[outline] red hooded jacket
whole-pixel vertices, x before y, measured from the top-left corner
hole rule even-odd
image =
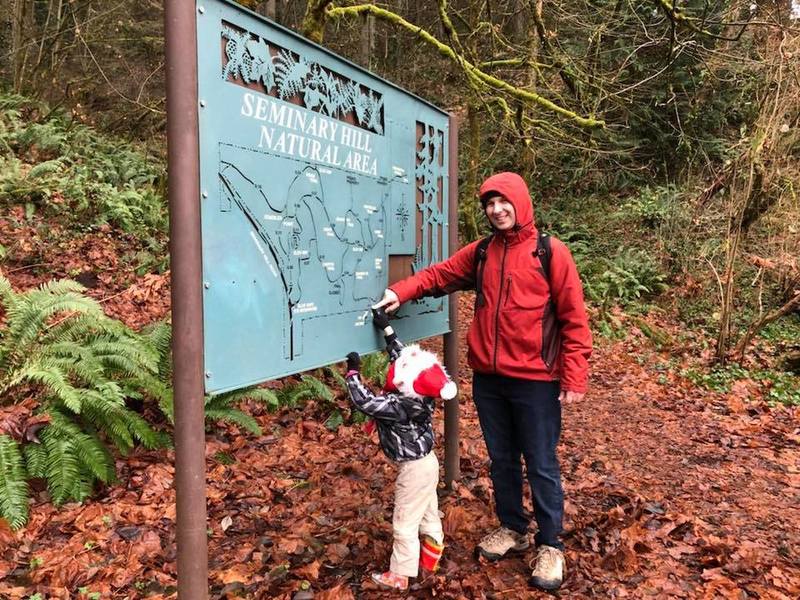
[[[495,233],[487,248],[482,285],[485,302],[476,308],[467,338],[469,364],[476,372],[497,374],[524,379],[545,381],[560,380],[563,391],[586,392],[588,376],[588,362],[592,349],[592,338],[585,309],[582,285],[571,253],[561,241],[551,237],[550,283],[549,287],[537,254],[537,232],[534,222],[532,203],[525,181],[515,173],[499,173],[486,180],[479,189],[481,198],[499,194],[513,204],[517,222],[512,229]],[[449,258],[390,286],[402,303],[428,295],[439,295],[475,287],[477,241],[462,248]],[[556,312],[553,319],[549,293],[553,296]]]

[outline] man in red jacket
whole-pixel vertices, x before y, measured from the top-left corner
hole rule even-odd
[[[476,287],[477,279],[481,284],[468,337],[468,360],[473,372],[473,396],[491,463],[490,471],[500,526],[481,540],[475,551],[491,561],[529,548],[528,519],[522,503],[522,456],[534,501],[534,512],[538,528],[535,540],[538,550],[529,583],[544,589],[558,589],[564,577],[563,545],[559,538],[562,530],[563,504],[560,470],[556,452],[561,426],[561,402],[579,401],[586,391],[592,342],[579,276],[571,254],[561,241],[550,238],[549,282],[541,263],[531,198],[526,183],[518,174],[505,172],[490,177],[480,187],[480,199],[494,232],[483,259],[479,261],[480,240],[469,244],[448,258],[390,286],[378,304],[391,312],[405,302],[429,295],[440,295]]]

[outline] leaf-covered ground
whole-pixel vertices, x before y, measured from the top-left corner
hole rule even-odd
[[[800,598],[800,409],[769,408],[742,382],[726,395],[698,388],[666,367],[669,356],[658,352],[636,328],[624,342],[597,342],[591,391],[581,403],[563,406],[564,431],[560,451],[565,486],[568,575],[561,595],[572,598],[792,598]],[[265,434],[255,439],[232,428],[217,428],[206,437],[210,583],[213,597],[293,598],[297,591],[308,587],[317,599],[390,598],[364,583],[369,571],[386,567],[390,553],[393,468],[359,426],[342,426],[335,432],[322,425],[325,409],[312,403],[301,410],[272,413],[251,407]],[[0,598],[174,598],[176,561],[173,451],[139,452],[118,461],[119,484],[100,491],[91,502],[54,509],[43,491],[35,491],[30,522],[24,530],[12,532],[0,522]],[[537,598],[526,586],[529,555],[490,564],[473,559],[473,546],[494,523],[487,457],[470,397],[470,374],[464,365],[461,374],[461,480],[440,501],[448,540],[442,570],[433,588],[409,592],[407,598]],[[53,248],[33,229],[27,236],[0,219],[0,243],[15,250],[19,262],[3,266],[14,286],[27,287],[53,276],[81,275],[110,314],[136,327],[168,313],[169,283],[167,275],[136,275],[133,266],[118,263],[120,239],[102,232],[83,238],[79,247]],[[461,301],[461,327],[469,321],[470,296]],[[31,252],[43,266],[32,269]],[[437,415],[441,443],[442,414]]]

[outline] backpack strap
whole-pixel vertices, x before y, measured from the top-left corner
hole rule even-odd
[[[538,232],[536,253],[540,261],[549,288],[550,286],[550,264],[552,255],[551,244],[551,237],[547,234],[540,232]]]
[[[491,235],[482,239],[476,247],[474,267],[474,273],[476,296],[476,307],[482,307],[485,303],[485,297],[482,290],[483,278],[483,274],[486,260],[487,248],[493,236]]]
[[[539,259],[548,287],[549,295],[549,302],[555,312],[555,303],[552,292],[550,266],[552,254],[551,243],[551,236],[540,231],[538,233],[536,254]]]

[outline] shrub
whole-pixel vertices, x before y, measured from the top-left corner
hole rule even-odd
[[[143,417],[126,406],[127,389],[139,389],[148,394],[159,394],[159,389],[148,386],[156,372],[158,357],[137,335],[122,324],[105,316],[98,303],[82,294],[83,287],[72,281],[51,282],[23,293],[15,293],[6,279],[0,275],[0,303],[7,317],[0,327],[0,405],[14,405],[26,398],[35,398],[37,414],[45,426],[23,445],[21,455],[24,459],[20,464],[18,442],[5,435],[2,442],[0,512],[17,527],[26,520],[26,501],[21,512],[20,496],[26,496],[25,477],[45,478],[53,502],[58,505],[70,500],[80,501],[90,494],[96,481],[111,482],[115,475],[114,461],[107,444],[126,455],[137,443],[152,449],[168,444],[168,437],[152,428]]]
[[[0,94],[0,146],[8,152],[0,160],[0,202],[23,204],[30,210],[39,209],[61,214],[82,226],[108,224],[145,238],[166,231],[167,217],[164,193],[165,168],[159,160],[140,151],[131,149],[130,145],[104,136],[57,113],[49,112],[37,122],[36,115],[45,111],[21,97]]]
[[[171,443],[168,434],[157,430],[127,404],[134,400],[153,400],[170,423],[174,418],[171,380],[170,325],[162,321],[139,334],[105,315],[97,302],[83,295],[84,288],[71,280],[52,282],[22,293],[15,293],[6,279],[0,275],[0,305],[7,316],[0,328],[0,406],[12,406],[32,397],[35,401],[36,421],[45,426],[21,433],[22,443],[6,433],[0,435],[0,515],[17,528],[27,522],[27,478],[45,478],[52,501],[58,505],[70,500],[81,501],[91,494],[96,482],[111,483],[116,475],[112,448],[124,455],[140,444],[147,448],[163,447]],[[256,435],[261,432],[256,420],[236,407],[245,399],[261,401],[273,410],[280,402],[273,390],[250,388],[205,397],[206,422],[228,421]],[[306,396],[318,394],[332,398],[330,390],[312,376],[303,377],[301,389]]]
[[[733,365],[715,366],[709,369],[689,369],[682,371],[682,375],[697,385],[701,386],[719,393],[729,393],[734,382],[747,379],[759,385],[766,401],[773,404],[778,403],[788,405],[800,406],[800,378],[792,373],[766,369],[755,369],[749,370],[739,365]]]
[[[646,186],[640,189],[638,195],[628,200],[621,208],[623,212],[633,216],[647,228],[654,229],[668,221],[675,212],[677,191],[675,187],[670,185],[653,188]]]
[[[271,411],[281,405],[281,401],[273,390],[252,386],[246,388],[205,396],[205,418],[208,425],[220,421],[234,424],[255,435],[260,435],[262,431],[253,417],[237,408],[243,401],[250,400],[262,403]],[[156,372],[152,376],[148,374],[147,390],[150,396],[158,402],[159,407],[170,423],[174,423],[173,391],[171,387],[172,373],[171,338],[171,325],[165,321],[160,321],[145,328],[141,335],[143,341],[157,356]],[[130,393],[136,393],[135,389]]]
[[[659,293],[667,289],[666,277],[655,260],[642,250],[627,248],[612,259],[601,258],[593,266],[589,273],[585,284],[587,297],[599,304],[602,312],[617,304],[624,306],[638,299]]]

